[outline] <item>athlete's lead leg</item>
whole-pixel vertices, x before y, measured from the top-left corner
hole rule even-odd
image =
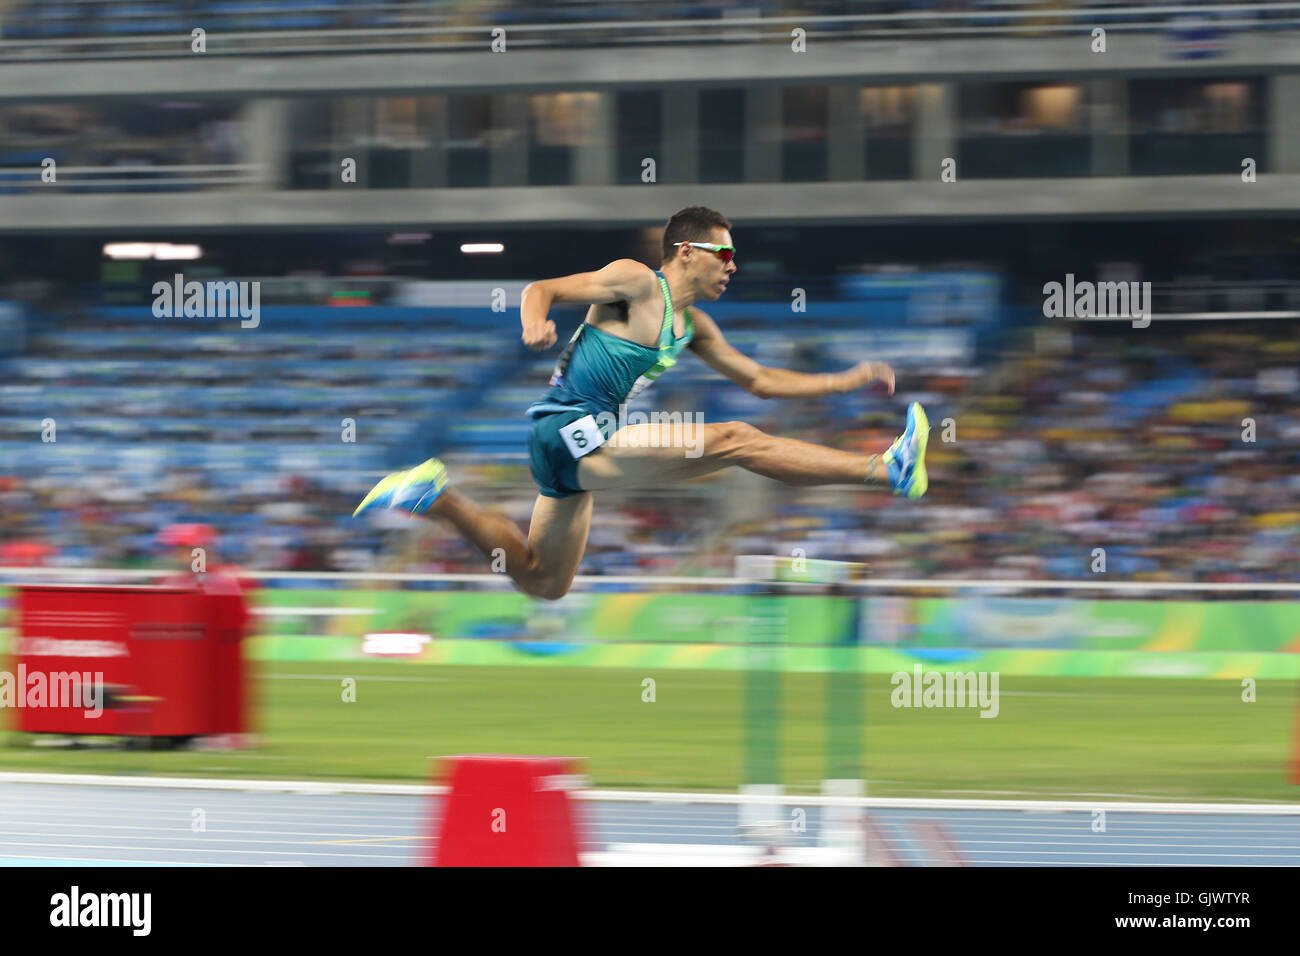
[[[701,476],[734,465],[790,485],[868,484],[893,485],[898,493],[918,497],[924,493],[927,481],[923,462],[928,426],[921,408],[915,404],[909,414],[907,431],[882,455],[861,455],[794,439],[769,435],[751,425],[738,421],[703,425],[694,430],[693,441],[683,442],[681,426],[642,424],[621,428],[602,449],[581,459],[577,482],[586,490],[641,486]]]
[[[672,425],[630,425],[616,433],[604,447],[580,460],[578,480],[583,489],[595,490],[693,478],[735,465],[784,483],[802,485],[863,483],[872,464],[871,457],[796,440],[769,435],[747,423],[737,421],[702,425],[697,454],[689,454],[679,441],[674,448],[670,433]]]

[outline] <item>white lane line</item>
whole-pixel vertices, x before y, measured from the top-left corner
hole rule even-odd
[[[164,810],[171,807],[219,807],[235,812],[255,812],[260,810],[280,813],[294,811],[317,814],[323,817],[347,818],[378,815],[401,815],[405,812],[424,811],[422,802],[409,808],[376,806],[373,810],[363,807],[335,809],[329,806],[291,802],[292,798],[287,794],[281,802],[265,801],[258,803],[227,800],[220,794],[203,795],[201,791],[178,792],[178,798],[170,801],[131,800],[132,795],[119,792],[110,794],[114,799],[112,803],[97,801],[92,804],[88,799],[99,798],[100,794],[88,793],[86,803],[69,802],[47,803],[42,801],[30,802],[0,802],[0,808],[28,809],[34,806],[79,808],[98,812],[124,808],[148,810],[157,809]]]
[[[306,794],[286,790],[266,793],[248,793],[233,791],[207,791],[186,789],[142,788],[133,791],[129,788],[112,788],[79,790],[75,788],[29,788],[25,785],[6,786],[0,781],[0,802],[7,801],[15,803],[75,802],[80,805],[89,797],[99,800],[137,805],[187,802],[196,799],[199,793],[212,793],[207,799],[221,803],[243,806],[273,805],[280,806],[290,803],[297,806],[346,810],[391,809],[409,806],[424,806],[432,794],[422,794],[411,796]]]
[[[150,860],[126,860],[118,858],[57,857],[18,855],[11,854],[7,856],[0,857],[0,861],[17,860],[25,859],[47,863],[65,863],[69,865],[92,863],[100,863],[120,866],[129,864],[135,866],[188,866],[211,867],[240,867],[246,864],[234,863],[162,861]]]
[[[1097,802],[1074,800],[1004,800],[886,797],[837,797],[802,795],[797,797],[800,806],[853,806],[878,809],[904,809],[1090,812],[1095,809],[1123,812],[1300,816],[1300,803]],[[446,793],[446,787],[428,785],[185,777],[116,777],[107,775],[0,772],[0,783],[21,783],[140,788],[188,789],[276,793],[329,794],[357,794],[423,796]],[[732,792],[633,791],[592,789],[574,791],[575,798],[586,801],[691,805],[721,804],[735,806],[750,803],[769,804],[773,799],[760,795],[743,795]],[[779,802],[786,803],[794,797],[783,797]]]
[[[348,822],[302,819],[292,814],[271,818],[260,816],[237,817],[205,810],[209,827],[217,824],[253,828],[265,828],[268,832],[290,826],[345,832],[368,829],[399,829],[415,824],[424,825],[425,821],[405,817],[377,818],[366,821]],[[177,826],[189,829],[193,814],[188,810],[171,814],[142,814],[122,813],[107,815],[66,813],[41,817],[41,822],[47,821],[54,825],[75,825],[85,821],[87,825],[138,824],[154,825],[155,819],[169,822]],[[9,826],[25,820],[29,815],[0,816],[0,826]]]
[[[1278,864],[1262,863],[1244,863],[1240,862],[1220,863],[1199,861],[1195,863],[1179,864],[1162,861],[1157,862],[1127,861],[1120,863],[1108,863],[1100,861],[1072,860],[1067,861],[1057,860],[1022,860],[980,859],[974,862],[982,866],[989,865],[1036,867],[1078,867],[1082,866],[1097,867],[1111,866],[1136,867],[1163,867],[1178,866],[1251,868],[1276,867]]]
[[[354,675],[358,683],[365,682],[439,683],[449,683],[454,682],[454,678],[435,678],[388,676],[373,676],[361,673]],[[263,676],[269,680],[319,680],[338,681],[350,675],[343,674],[323,675],[301,674],[272,674]]]
[[[52,817],[106,820],[124,816],[140,817],[171,813],[187,821],[191,818],[193,809],[203,809],[210,819],[217,818],[274,825],[287,821],[338,826],[374,826],[377,821],[393,822],[413,819],[410,814],[369,814],[362,812],[352,814],[300,813],[299,808],[289,807],[273,812],[262,810],[236,810],[214,805],[196,807],[188,803],[150,807],[124,807],[110,808],[69,805],[56,807],[42,807],[42,811],[49,810]],[[9,814],[0,807],[0,820],[8,819],[12,812],[21,815],[31,814],[32,806],[13,807]],[[425,819],[426,814],[419,814],[419,820]]]
[[[73,849],[86,849],[114,851],[176,853],[181,855],[206,853],[248,856],[319,856],[333,858],[358,858],[391,860],[393,855],[379,854],[367,854],[352,852],[319,852],[301,849],[304,844],[294,844],[298,849],[291,851],[261,850],[257,841],[249,841],[255,849],[215,849],[201,848],[145,847],[134,845],[90,844],[71,844],[28,842],[7,843],[5,846],[68,850]]]
[[[1243,853],[1154,852],[1148,851],[1137,852],[1121,851],[1088,851],[1071,849],[1067,853],[1072,856],[1097,857],[1140,857],[1144,858],[1157,857],[1192,857],[1205,856],[1224,859],[1247,858],[1294,860],[1300,859],[1300,850],[1289,854]],[[1039,855],[1048,852],[1047,850],[1029,850],[1021,851],[1005,849],[997,851],[1006,854],[1017,854],[1029,856]],[[971,850],[972,855],[978,851]]]
[[[169,838],[151,834],[147,839],[153,843],[168,843],[173,845],[151,847],[155,851],[169,853],[217,853],[232,854],[286,853],[293,855],[289,851],[266,849],[270,847],[287,847],[294,848],[316,845],[333,841],[317,839],[299,840],[248,839],[230,840],[212,840],[227,845],[220,847],[209,847],[175,842],[181,838]],[[74,842],[60,842],[57,835],[37,832],[22,835],[50,841],[38,844],[0,840],[0,849],[18,846],[78,847],[82,845]],[[66,839],[114,839],[120,837],[127,840],[127,835],[108,834],[70,834]],[[137,849],[134,844],[104,845],[100,849],[122,850]],[[374,844],[366,844],[378,850],[399,850],[403,848]],[[391,859],[394,854],[377,854],[375,858]],[[420,843],[420,849],[434,844]]]
[[[1251,838],[1256,834],[1267,837],[1278,832],[1278,827],[1265,824],[1255,825],[1254,829],[1208,825],[1195,825],[1182,827],[1175,825],[1165,828],[1138,828],[1123,826],[1110,822],[1102,839],[1119,835],[1129,837],[1147,836],[1158,838],[1173,835],[1228,835]],[[965,834],[989,833],[996,834],[1002,833],[1029,836],[1047,836],[1070,835],[1073,831],[1087,837],[1091,831],[1086,822],[1068,827],[1042,827],[1007,825],[988,825],[969,823],[959,817],[952,817],[941,820],[950,827],[958,828]]]
[[[403,836],[393,836],[391,830],[382,834],[332,834],[325,830],[294,831],[270,830],[230,829],[222,827],[210,827],[206,830],[197,832],[188,827],[174,827],[168,828],[156,826],[123,824],[92,824],[60,823],[43,820],[29,821],[5,821],[6,825],[27,822],[28,828],[21,830],[0,829],[0,835],[31,835],[35,832],[45,836],[57,836],[43,831],[47,829],[89,829],[97,831],[111,830],[144,831],[156,835],[157,839],[173,840],[186,839],[204,842],[297,842],[292,840],[272,840],[267,838],[296,836],[316,838],[328,835],[335,835],[348,839],[404,839],[428,841],[433,838],[427,835],[411,834]],[[214,835],[252,834],[259,839],[226,838]],[[184,835],[167,836],[170,831]]]
[[[423,784],[378,784],[349,781],[338,782],[320,781],[291,781],[256,779],[146,776],[119,777],[101,774],[67,774],[5,771],[0,773],[0,784],[7,783],[134,788],[193,789],[244,792],[318,794],[359,794],[423,796],[436,792],[445,792],[445,788],[436,788]]]
[[[996,840],[977,839],[971,840],[961,839],[963,846],[1051,846],[1070,847],[1097,846],[1104,842],[1107,847],[1146,847],[1164,849],[1249,849],[1291,851],[1293,856],[1300,858],[1300,847],[1294,847],[1284,844],[1265,844],[1255,847],[1245,844],[1232,843],[1220,844],[1187,843],[1178,841],[1140,842],[1118,842],[1103,838],[1080,842],[1065,840]],[[1104,853],[1111,851],[1107,850],[1098,851]],[[1030,850],[1023,852],[1040,852]]]

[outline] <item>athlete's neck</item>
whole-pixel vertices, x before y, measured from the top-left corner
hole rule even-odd
[[[686,277],[682,275],[674,263],[670,263],[661,267],[661,271],[668,284],[674,310],[677,311],[690,306],[695,302],[697,298]]]

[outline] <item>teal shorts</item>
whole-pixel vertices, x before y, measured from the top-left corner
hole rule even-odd
[[[531,472],[542,496],[560,498],[582,493],[577,481],[579,460],[573,457],[559,431],[565,426],[592,413],[580,408],[572,411],[544,413],[535,419],[529,438],[529,449]]]

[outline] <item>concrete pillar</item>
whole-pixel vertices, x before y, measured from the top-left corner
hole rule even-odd
[[[1128,84],[1126,79],[1117,77],[1093,79],[1087,83],[1087,92],[1091,138],[1092,164],[1091,174],[1095,176],[1127,176],[1130,172],[1128,105]]]
[[[617,156],[617,123],[615,94],[611,91],[602,91],[597,94],[597,100],[590,121],[589,133],[585,142],[575,147],[572,166],[574,183],[578,185],[613,185]]]
[[[775,86],[747,87],[745,96],[744,182],[779,182],[781,175],[781,160],[782,97],[780,88]]]
[[[527,94],[517,93],[493,94],[491,111],[492,123],[492,140],[490,150],[490,168],[489,183],[493,186],[527,186],[528,162],[529,105]]]
[[[289,101],[282,98],[266,98],[247,101],[242,110],[241,122],[244,131],[242,163],[259,167],[253,174],[257,188],[272,190],[285,188],[288,180],[289,132],[291,119]]]
[[[833,85],[828,90],[828,181],[862,181],[865,177],[866,142],[865,131],[865,119],[862,113],[859,86]]]
[[[663,95],[663,124],[664,132],[662,181],[694,184],[700,181],[699,155],[700,151],[700,96],[697,88],[673,87],[666,90]]]
[[[411,169],[411,184],[418,188],[445,188],[448,180],[447,136],[448,132],[448,99],[444,94],[426,97],[420,105],[418,115],[425,138],[424,147],[414,154]]]
[[[1300,124],[1295,123],[1295,109],[1300,100],[1300,74],[1275,74],[1268,79],[1268,102],[1267,133],[1269,148],[1267,169],[1271,173],[1300,173]]]
[[[938,181],[942,170],[942,161],[947,158],[957,158],[957,90],[953,83],[922,84],[917,87],[917,109],[916,136],[912,167],[913,179]],[[962,179],[961,167],[958,163],[957,178]]]
[[[367,188],[369,184],[370,170],[369,141],[373,132],[373,104],[361,97],[348,97],[333,103],[331,107],[331,164],[329,172],[330,189]],[[347,158],[356,160],[356,183],[346,183],[342,181],[342,161]]]

